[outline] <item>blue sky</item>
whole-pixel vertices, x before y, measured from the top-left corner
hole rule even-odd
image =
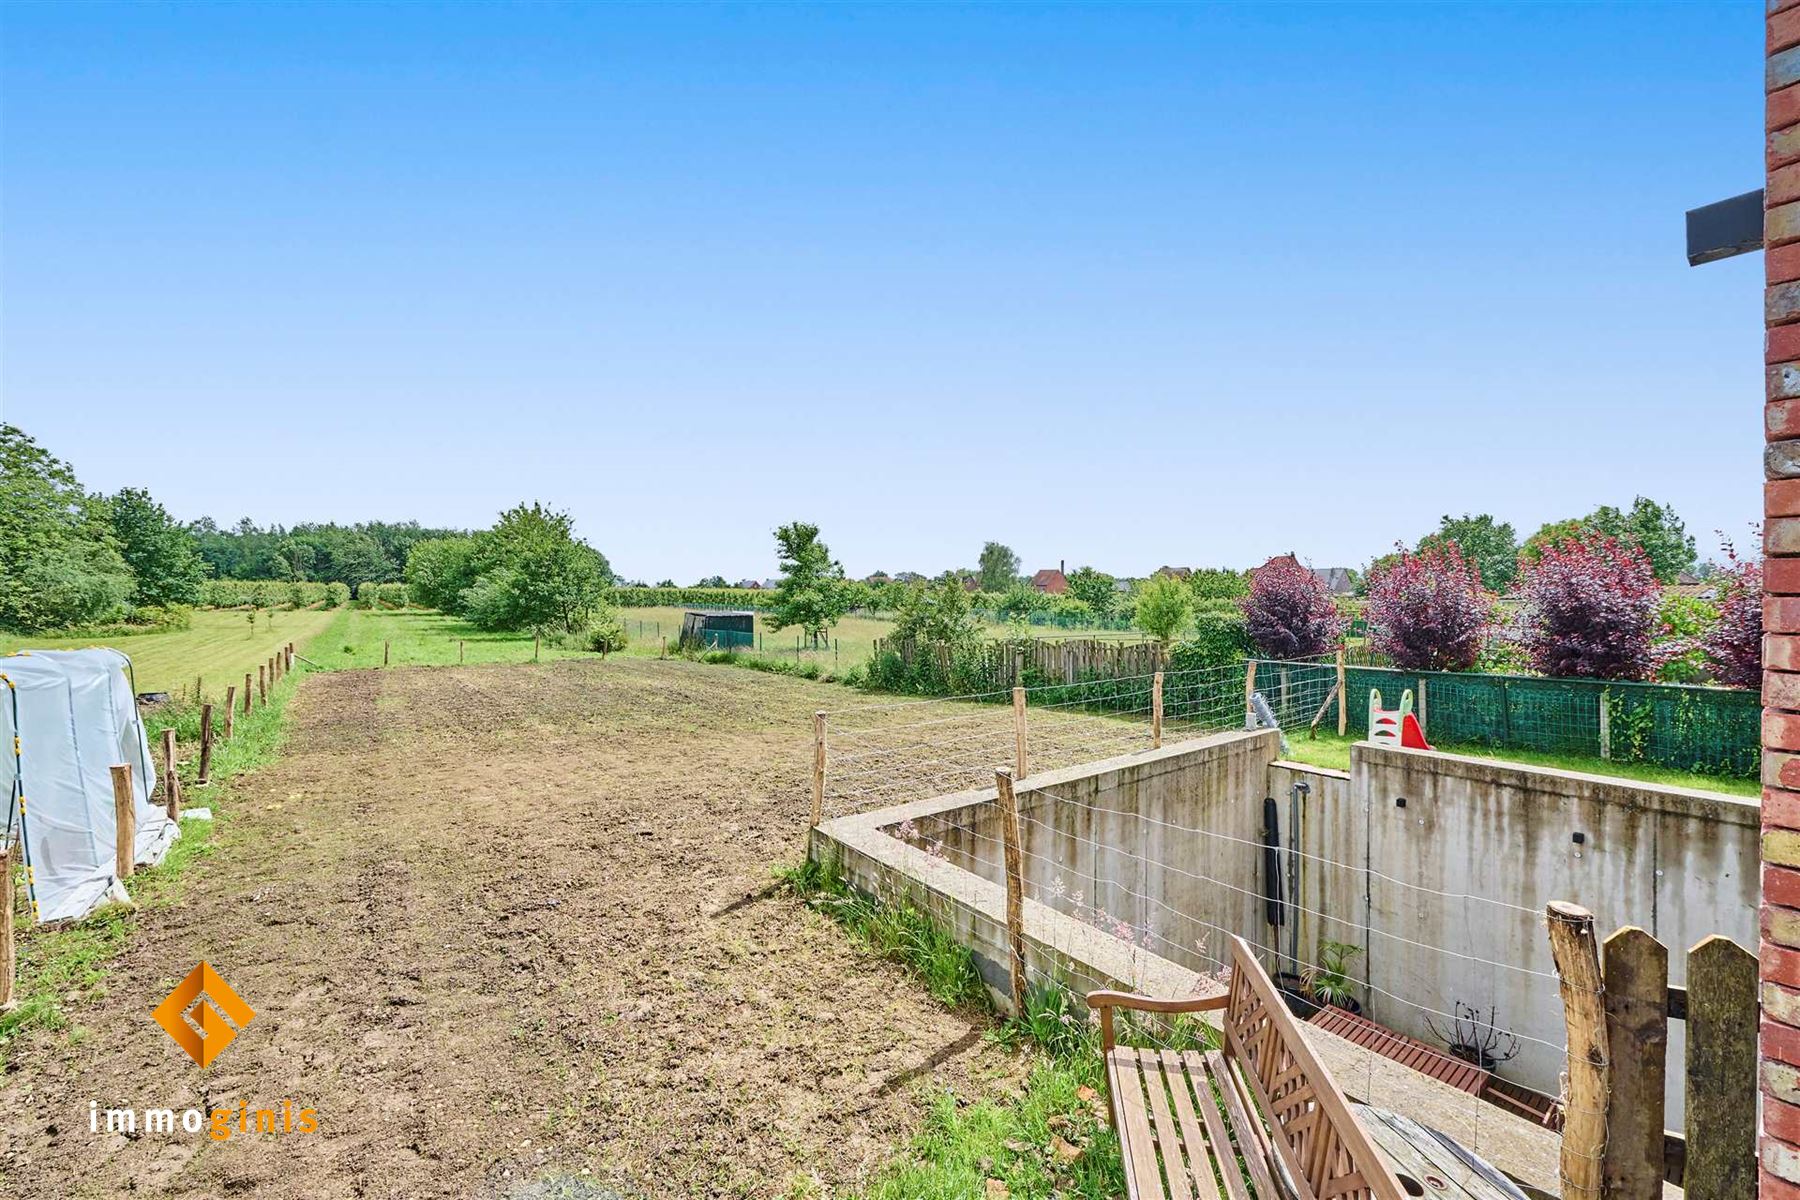
[[[810,518],[854,574],[970,564],[987,537],[1013,544],[1029,570],[1062,560],[1137,575],[1164,563],[1246,565],[1291,548],[1317,565],[1358,564],[1455,512],[1492,510],[1521,530],[1643,493],[1674,503],[1708,551],[1721,527],[1740,540],[1760,509],[1760,255],[1687,268],[1682,211],[1760,185],[1762,6],[1752,3],[1666,6],[681,7],[8,5],[1,17],[0,413],[70,461],[91,488],[145,484],[179,516],[270,521],[382,518],[475,526],[524,497],[573,509],[582,531],[628,576],[772,575],[772,527]]]

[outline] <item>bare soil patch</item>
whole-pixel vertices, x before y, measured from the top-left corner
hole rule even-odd
[[[280,763],[241,782],[214,854],[193,870],[180,903],[145,915],[111,977],[110,994],[73,1007],[84,1036],[44,1035],[16,1049],[0,1091],[0,1191],[23,1196],[503,1197],[545,1195],[768,1196],[853,1186],[888,1158],[923,1116],[917,1088],[950,1086],[966,1096],[1015,1086],[1019,1067],[966,1017],[940,1008],[900,969],[861,952],[834,926],[770,891],[772,865],[797,860],[807,813],[811,710],[842,705],[849,692],[804,681],[680,662],[617,660],[524,666],[346,672],[310,677],[294,702],[291,741]],[[259,1014],[210,1068],[197,1068],[150,1019],[151,1008],[204,957]],[[283,1099],[318,1110],[317,1134],[93,1134],[88,1102],[107,1107],[279,1108]]]

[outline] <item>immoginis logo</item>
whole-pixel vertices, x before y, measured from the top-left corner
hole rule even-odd
[[[154,1019],[184,1051],[202,1067],[206,1067],[228,1046],[255,1015],[254,1011],[234,992],[207,962],[201,961],[153,1012]]]

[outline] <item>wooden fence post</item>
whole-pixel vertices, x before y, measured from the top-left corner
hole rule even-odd
[[[1246,674],[1244,692],[1244,719],[1243,728],[1248,729],[1255,727],[1255,715],[1253,701],[1257,671],[1257,663],[1255,659],[1249,659],[1246,665]]]
[[[15,1008],[14,992],[16,975],[16,959],[14,929],[14,903],[13,860],[11,848],[0,848],[0,1013]]]
[[[225,713],[225,723],[223,736],[227,741],[232,737],[233,733],[237,687],[233,685],[227,688],[224,705]]]
[[[252,695],[252,678],[249,672],[245,673],[242,710],[242,714],[247,717],[251,711]]]
[[[1665,1083],[1668,1034],[1668,957],[1665,947],[1641,927],[1623,927],[1604,942],[1604,1004],[1610,1068],[1610,1087],[1603,1166],[1603,1188],[1608,1200],[1660,1200],[1664,1176]]]
[[[391,642],[384,640],[384,647],[383,666],[388,667],[390,660]]]
[[[1338,733],[1340,737],[1347,736],[1347,720],[1346,651],[1341,645],[1336,651],[1337,707]]]
[[[1602,1166],[1606,1144],[1610,1070],[1600,968],[1592,912],[1567,902],[1551,902],[1546,909],[1551,949],[1561,983],[1567,1039],[1565,1123],[1562,1136],[1560,1169],[1563,1200],[1602,1200]]]
[[[997,800],[1001,816],[1006,884],[1006,905],[1010,960],[1010,976],[1013,1017],[1021,1020],[1025,1014],[1026,983],[1023,923],[1023,892],[1021,844],[1013,776],[1002,768],[996,772]]]
[[[1152,695],[1152,736],[1153,748],[1161,748],[1163,735],[1164,707],[1163,687],[1164,683],[1164,673],[1159,670],[1153,674]]]
[[[1717,934],[1698,943],[1687,954],[1688,1003],[1685,1088],[1687,1156],[1683,1186],[1687,1200],[1724,1200],[1757,1194],[1757,1085],[1758,962],[1754,953]]]
[[[540,661],[541,635],[534,632],[533,663]]]
[[[1016,777],[1022,778],[1028,775],[1026,709],[1026,688],[1016,685],[1012,690],[1015,733],[1015,765]]]
[[[131,877],[134,871],[135,853],[136,818],[131,769],[130,764],[117,764],[110,768],[115,811],[115,876],[121,880]]]
[[[464,640],[459,639],[459,666],[465,662],[465,650],[466,644]]]
[[[163,765],[165,776],[164,792],[167,815],[171,821],[178,821],[181,801],[179,780],[176,769],[176,731],[172,728],[166,728],[163,732]]]
[[[826,764],[826,736],[827,720],[825,711],[816,711],[814,719],[814,752],[812,778],[812,800],[811,827],[816,828],[822,821]]]
[[[197,785],[204,785],[210,783],[210,772],[213,738],[213,705],[209,703],[202,705],[201,718],[201,749],[196,781]]]
[[[267,686],[266,679],[267,669],[265,664],[259,664],[257,671],[257,687],[259,706],[266,707],[267,703]]]
[[[197,675],[194,694],[196,704],[202,701],[203,692],[202,688],[203,682],[203,677]]]

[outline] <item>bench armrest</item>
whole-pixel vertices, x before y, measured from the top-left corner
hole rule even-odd
[[[1090,1008],[1103,1009],[1114,1007],[1161,1013],[1185,1013],[1223,1009],[1227,1007],[1230,998],[1226,994],[1182,999],[1160,999],[1134,993],[1109,990],[1097,990],[1087,994],[1086,1001]]]
[[[1141,1011],[1176,1014],[1226,1009],[1230,998],[1227,994],[1179,999],[1162,999],[1126,992],[1107,990],[1097,990],[1087,994],[1086,1001],[1089,1007],[1100,1011],[1102,1052],[1109,1052],[1114,1045],[1113,1010],[1119,1008]]]

